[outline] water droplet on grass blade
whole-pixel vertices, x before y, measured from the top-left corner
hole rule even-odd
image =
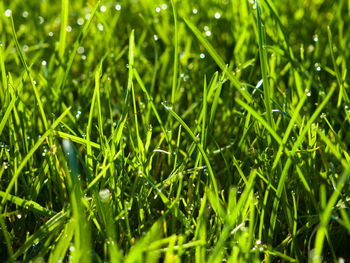
[[[43,24],[44,22],[44,18],[41,16],[38,17],[39,21],[39,24]]]
[[[99,194],[100,200],[105,203],[109,201],[111,198],[111,194],[109,190],[110,189],[104,189],[100,191]]]
[[[77,21],[78,26],[79,25],[83,25],[84,23],[84,19],[83,18],[79,18]]]
[[[164,109],[171,110],[173,109],[173,104],[169,101],[165,101],[161,103],[163,104],[162,105],[166,108]]]
[[[75,116],[77,118],[79,118],[81,114],[81,112],[82,111],[78,110]]]
[[[8,8],[5,12],[5,16],[8,17],[10,17],[12,13],[13,12],[9,9]]]
[[[305,92],[308,97],[312,96],[311,95],[311,93],[309,89],[305,89]]]
[[[346,104],[344,108],[346,112],[346,113],[350,113],[350,107],[347,105]]]
[[[77,50],[77,51],[79,54],[83,54],[85,50],[83,46],[80,46]]]

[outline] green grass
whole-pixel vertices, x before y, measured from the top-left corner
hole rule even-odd
[[[341,262],[350,258],[348,245],[350,238],[350,154],[350,110],[348,73],[350,34],[350,1],[340,0],[335,2],[322,0],[285,2],[262,0],[257,3],[236,0],[170,1],[147,0],[131,1],[6,1],[0,2],[0,68],[1,72],[0,91],[0,262],[306,262]]]

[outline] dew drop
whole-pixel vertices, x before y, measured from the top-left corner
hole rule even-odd
[[[161,8],[164,10],[168,9],[167,8],[167,3],[166,5],[165,3],[161,5]]]
[[[100,31],[103,31],[104,28],[102,24],[99,23],[97,26]]]
[[[156,7],[155,10],[158,14],[161,10],[161,8],[160,7]]]
[[[317,35],[316,33],[313,37],[313,41],[316,42],[319,40]]]
[[[77,51],[79,54],[83,54],[85,50],[83,46],[80,46]]]
[[[101,13],[102,12],[106,12],[107,9],[106,6],[102,5],[100,8]]]
[[[12,13],[13,12],[9,9],[8,8],[5,12],[5,16],[8,17],[10,17]]]
[[[77,118],[79,118],[81,114],[81,112],[82,111],[78,110],[75,116]]]
[[[205,54],[203,53],[201,53],[200,56],[201,59],[204,59],[205,58]]]
[[[155,33],[154,38],[155,39],[153,40],[158,41],[158,37]]]
[[[49,32],[48,34],[50,38],[51,37],[53,36],[53,32]]]
[[[109,189],[104,189],[99,192],[99,197],[101,201],[105,203],[106,202],[108,202],[111,197],[111,193],[110,193]]]
[[[71,32],[72,31],[72,27],[71,26],[67,26],[66,29],[67,32]]]
[[[193,14],[197,14],[198,12],[198,10],[196,9],[194,9],[192,10]]]
[[[219,12],[216,12],[214,16],[215,16],[216,19],[220,19],[221,15]]]
[[[44,18],[41,16],[38,17],[39,21],[39,24],[43,24],[44,22]]]
[[[47,64],[48,63],[44,60],[41,62],[42,66],[46,66]]]
[[[81,26],[82,25],[84,24],[84,19],[83,18],[79,18],[77,21],[77,24]]]
[[[309,89],[306,89],[305,91],[307,96],[310,97],[311,95],[311,93]]]
[[[350,107],[348,105],[344,105],[346,106],[344,107],[346,112],[349,113],[350,113]]]
[[[115,6],[115,8],[118,12],[119,11],[121,10],[121,6],[118,2]]]
[[[321,71],[321,68],[319,64],[318,63],[314,63],[316,64],[314,65],[316,70],[319,71]]]
[[[22,14],[23,17],[26,18],[28,17],[28,12],[26,11],[25,10]]]
[[[173,104],[169,101],[165,101],[161,103],[163,104],[162,105],[166,108],[164,109],[171,110],[173,109]]]

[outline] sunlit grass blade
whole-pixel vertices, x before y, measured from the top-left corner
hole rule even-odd
[[[194,24],[185,18],[184,19],[184,20],[189,28],[191,29],[194,34],[203,45],[222,71],[225,71],[226,65],[224,61],[215,49],[202,35],[202,34],[197,28]],[[239,81],[235,76],[230,70],[227,70],[226,74],[227,76],[235,87],[237,88],[238,92],[240,92],[247,102],[250,102],[251,98],[251,96],[246,90],[242,89],[241,90],[241,85]]]
[[[69,169],[70,173],[67,177],[68,186],[68,190],[70,194],[71,205],[73,214],[72,216],[74,227],[74,250],[72,253],[72,261],[75,262],[91,262],[91,258],[89,254],[91,251],[91,240],[90,225],[85,215],[85,211],[84,207],[83,202],[84,195],[81,183],[79,177],[79,172],[78,161],[75,154],[72,144],[68,139],[64,139],[62,145],[64,151],[67,156]]]
[[[17,51],[21,61],[28,75],[31,85],[32,86],[36,101],[39,108],[44,127],[46,131],[49,127],[45,113],[40,96],[35,83],[32,76],[31,71],[26,62],[22,53],[22,51],[18,41],[17,36],[15,29],[14,22],[12,16],[9,18],[11,19],[11,23],[12,33],[15,43],[16,49]]]
[[[82,41],[86,35],[88,31],[90,25],[92,21],[100,3],[100,0],[99,0],[94,7],[90,15],[88,20],[85,24],[83,28],[80,32],[75,42],[74,41],[73,49],[68,59],[63,78],[61,80],[59,83],[58,88],[59,86],[59,93],[60,91],[61,93],[64,88],[70,71],[73,64],[74,59],[78,50],[79,46],[81,46]],[[68,0],[61,0],[67,2],[67,3],[64,3],[66,9],[67,8],[68,8]],[[63,46],[63,51],[64,49],[64,44],[60,44]],[[66,31],[66,27],[62,30]],[[62,35],[66,34],[66,32],[65,31]]]
[[[345,90],[344,89],[344,84],[342,80],[341,75],[339,71],[339,69],[337,65],[333,50],[333,46],[332,35],[330,27],[329,26],[327,27],[328,37],[329,47],[332,60],[334,69],[336,76],[337,81],[339,86],[339,90],[337,106],[338,109],[341,105],[342,100],[344,97],[344,101],[347,103],[349,103],[349,99],[347,94]]]
[[[217,262],[221,261],[222,257],[222,251],[225,247],[225,243],[234,227],[237,222],[243,206],[247,204],[247,200],[254,186],[255,182],[256,175],[256,171],[252,171],[252,172],[249,177],[249,180],[243,192],[236,205],[231,213],[227,214],[224,227],[222,231],[219,239],[215,247],[208,260],[209,263],[213,262]]]
[[[15,259],[22,255],[24,253],[35,244],[46,237],[46,236],[50,234],[50,232],[56,230],[54,229],[60,228],[64,224],[67,217],[67,212],[63,211],[56,214],[56,215],[51,218],[44,224],[33,234],[27,238],[25,243],[13,254],[13,259]]]
[[[172,86],[171,101],[174,105],[175,101],[175,98],[177,85],[178,71],[178,47],[178,29],[177,14],[176,3],[173,1],[175,0],[171,0],[172,8],[173,8],[174,24],[174,61],[173,65],[174,65],[173,75]]]
[[[131,87],[133,79],[134,59],[135,45],[135,41],[134,30],[132,30],[130,34],[129,41],[129,66],[128,81],[126,94],[125,99],[125,108],[124,108],[121,116],[116,128],[113,139],[114,143],[117,144],[119,143],[122,135],[123,129],[127,119],[129,107],[130,105],[130,98],[129,98],[131,91]]]
[[[274,127],[274,122],[272,114],[272,111],[270,95],[270,85],[268,77],[267,60],[267,55],[265,47],[266,43],[261,19],[261,12],[260,8],[259,3],[258,1],[255,1],[257,13],[257,22],[258,34],[259,40],[258,38],[259,47],[260,65],[263,81],[264,97],[264,101],[267,114],[267,119],[269,124],[273,129]]]
[[[270,223],[269,234],[268,234],[270,241],[272,241],[276,224],[276,219],[278,211],[278,208],[283,189],[284,189],[286,180],[288,175],[288,171],[293,162],[291,157],[295,156],[295,153],[299,147],[312,124],[320,114],[331,98],[335,90],[335,87],[332,87],[329,92],[325,98],[312,115],[305,126],[302,130],[297,140],[293,145],[290,155],[287,161],[284,166],[282,173],[279,179],[276,195],[274,201],[270,219]]]
[[[162,104],[167,110],[183,127],[188,133],[191,137],[193,141],[197,146],[200,152],[201,153],[208,170],[210,178],[210,182],[213,187],[214,192],[216,197],[218,198],[218,189],[215,176],[213,171],[209,160],[207,155],[204,150],[199,139],[194,135],[192,131],[188,126],[181,118],[181,117],[176,114],[170,106],[169,108],[166,104]]]
[[[29,211],[43,215],[48,217],[52,216],[56,214],[57,213],[46,208],[31,200],[26,200],[19,197],[8,194],[7,196],[7,200]],[[5,197],[5,193],[2,191],[0,191],[0,197],[4,198]]]
[[[67,115],[70,110],[70,108],[68,108],[59,116],[51,126],[37,141],[22,161],[16,172],[11,179],[6,189],[6,191],[2,199],[0,207],[0,212],[2,212],[3,208],[12,189],[22,171],[29,160],[33,155],[35,152],[51,133],[65,116]]]

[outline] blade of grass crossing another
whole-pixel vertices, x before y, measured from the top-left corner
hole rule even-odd
[[[100,3],[100,1],[98,1],[94,7],[87,22],[85,24],[83,28],[80,32],[75,42],[74,43],[74,47],[69,57],[69,59],[67,63],[65,71],[64,76],[62,79],[62,81],[59,85],[59,90],[61,93],[64,87],[74,60],[76,54],[78,50],[81,45],[81,43],[85,36],[93,18],[94,18],[96,12]]]
[[[163,105],[174,118],[181,124],[191,137],[194,142],[197,146],[200,152],[201,153],[205,163],[207,166],[210,177],[210,181],[212,186],[213,186],[214,192],[216,197],[219,198],[218,190],[215,176],[210,163],[209,159],[204,150],[199,139],[194,135],[192,131],[189,127],[181,118],[181,117],[176,114],[171,107],[169,107],[164,103],[162,103]]]
[[[226,65],[224,61],[221,57],[213,47],[202,35],[202,34],[197,28],[194,24],[185,18],[184,19],[184,20],[187,25],[202,44],[210,55],[221,69],[223,71],[225,71]],[[252,101],[251,100],[251,96],[247,90],[245,89],[241,89],[241,85],[239,81],[230,70],[227,70],[226,74],[232,83],[237,89],[245,99],[248,102]]]
[[[62,227],[62,226],[66,221],[67,216],[68,218],[67,212],[63,211],[61,211],[54,216],[52,217],[44,224],[33,234],[27,238],[24,244],[18,249],[16,251],[13,255],[12,259],[16,259],[22,255],[29,249],[36,245],[40,240],[43,240],[55,230],[58,228]]]
[[[208,260],[208,263],[221,262],[223,254],[222,250],[224,249],[225,243],[231,234],[231,232],[238,220],[242,210],[247,203],[248,199],[255,184],[256,170],[253,170],[249,176],[248,182],[244,190],[232,212],[227,214],[225,220],[225,224],[221,232],[219,240],[217,242],[215,247]],[[253,199],[250,199],[249,202],[253,202]]]
[[[332,87],[322,102],[312,115],[308,121],[304,128],[301,132],[298,138],[294,144],[290,154],[287,155],[288,159],[283,169],[278,185],[276,195],[274,201],[270,219],[270,226],[269,230],[268,235],[270,241],[273,239],[277,216],[278,208],[282,192],[284,188],[288,173],[289,168],[292,164],[292,157],[296,155],[296,151],[303,141],[306,135],[312,124],[320,114],[324,108],[331,98],[335,90],[335,87]]]
[[[343,174],[342,174],[337,183],[336,190],[332,194],[325,208],[321,214],[320,217],[320,224],[316,234],[315,243],[314,255],[313,256],[312,262],[318,263],[322,262],[321,258],[322,254],[324,240],[328,230],[327,231],[327,226],[330,220],[332,215],[332,211],[344,186],[350,175],[350,169],[348,165],[347,168]]]
[[[12,33],[16,48],[21,61],[27,73],[30,80],[31,85],[33,89],[36,100],[37,103],[40,111],[41,116],[45,130],[48,130],[48,124],[47,120],[42,103],[40,98],[39,93],[34,82],[31,72],[27,64],[24,59],[24,57],[22,53],[21,48],[18,41],[14,25],[14,22],[12,16],[10,16]]]
[[[279,145],[283,145],[283,142],[281,138],[276,132],[269,124],[268,122],[264,120],[264,118],[259,115],[256,111],[247,104],[241,100],[237,98],[236,101],[238,104],[244,108],[249,112],[269,131],[272,136],[276,141]],[[289,152],[285,151],[287,155],[289,154],[287,153]]]
[[[147,99],[150,104],[154,114],[155,115],[162,130],[169,147],[171,147],[171,143],[163,123],[157,110],[155,106],[152,98],[146,88],[143,82],[136,69],[135,67],[134,69],[134,75],[137,82],[140,86],[142,91],[145,93]]]
[[[64,111],[59,117],[43,135],[39,138],[31,149],[21,162],[20,166],[19,166],[8,185],[6,189],[5,195],[3,197],[0,206],[0,214],[3,210],[3,208],[13,187],[22,171],[28,162],[35,152],[51,133],[65,116],[67,115],[70,110],[70,107]]]

